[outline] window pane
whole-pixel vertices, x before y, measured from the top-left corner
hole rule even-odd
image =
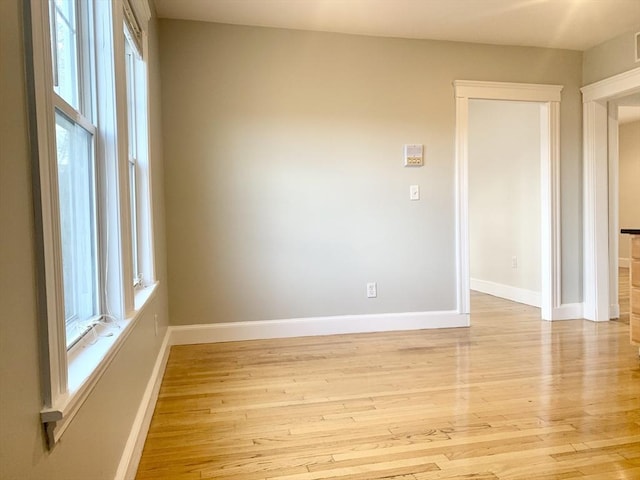
[[[137,161],[137,144],[138,140],[137,127],[136,76],[136,63],[140,61],[132,45],[129,36],[125,34],[125,55],[127,98],[128,151],[129,155],[129,191],[130,197],[131,239],[133,279],[134,286],[140,285],[141,279],[141,275],[139,263],[139,233],[138,216],[137,212],[138,204],[138,188],[136,179],[138,166]]]
[[[136,164],[130,161],[129,166],[129,190],[130,194],[131,216],[132,252],[132,263],[134,279],[134,285],[138,284],[140,280],[139,276],[138,247],[138,235],[137,228],[138,230],[137,213],[137,195],[136,172]]]
[[[133,159],[137,158],[136,149],[136,141],[137,137],[136,128],[136,104],[135,71],[135,65],[137,60],[135,52],[130,43],[129,37],[125,36],[125,56],[126,74],[127,94],[128,146],[129,158]]]
[[[56,111],[56,126],[57,160],[60,212],[66,328],[68,347],[87,329],[88,320],[97,315],[97,271],[94,168],[92,140],[92,135],[80,126],[70,121],[60,113]]]
[[[78,78],[78,60],[79,56],[78,49],[76,4],[74,0],[51,0],[51,19],[54,84],[54,91],[76,109],[79,109]]]

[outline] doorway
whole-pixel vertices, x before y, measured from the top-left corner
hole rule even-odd
[[[607,321],[611,318],[616,318],[619,313],[617,293],[618,251],[618,160],[618,110],[617,101],[640,93],[640,67],[581,88],[583,96],[584,150],[584,200],[583,204],[584,218],[583,312],[584,318],[594,321]]]
[[[610,151],[618,152],[611,157],[609,169],[610,181],[610,241],[611,257],[615,260],[610,268],[610,298],[611,302],[610,317],[628,320],[628,293],[621,298],[619,283],[621,274],[626,278],[628,274],[630,254],[629,238],[619,233],[621,228],[637,228],[640,223],[640,192],[637,188],[637,181],[640,177],[640,92],[618,99],[611,103],[614,110],[610,116],[617,121],[617,130],[612,131],[609,141],[615,145],[610,145]],[[617,163],[613,160],[617,156]]]
[[[520,84],[512,83],[465,81],[454,81],[456,104],[456,214],[457,305],[458,313],[469,316],[470,310],[469,177],[469,102],[474,99],[534,102],[540,104],[540,202],[541,212],[540,235],[541,274],[541,317],[546,320],[553,320],[563,318],[563,312],[561,308],[560,253],[559,164],[559,114],[561,86],[555,85]]]
[[[540,129],[541,104],[534,102],[524,102],[474,99],[469,102],[469,227],[470,249],[470,286],[471,290],[539,308],[541,304],[541,263],[540,246],[541,242],[540,175],[541,154]]]

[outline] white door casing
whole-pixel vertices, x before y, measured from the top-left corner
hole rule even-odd
[[[617,273],[618,251],[617,235],[618,231],[618,183],[617,172],[618,164],[617,131],[618,127],[617,110],[613,104],[615,100],[628,95],[640,92],[640,67],[586,86],[581,89],[583,96],[583,141],[584,197],[583,201],[584,221],[583,309],[585,318],[594,321],[606,321],[617,316],[617,292],[616,279],[611,277]]]
[[[564,319],[561,309],[560,202],[559,179],[560,135],[560,105],[562,86],[556,85],[528,84],[455,80],[454,85],[456,104],[456,257],[457,281],[457,308],[459,313],[468,315],[470,311],[470,299],[468,177],[468,127],[469,100],[474,99],[535,102],[540,104],[541,112],[541,221],[541,315],[544,320]]]

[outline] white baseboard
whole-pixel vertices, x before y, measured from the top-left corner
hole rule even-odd
[[[570,304],[563,304],[558,307],[553,309],[553,313],[552,315],[553,321],[560,320],[564,320],[583,319],[583,303],[572,303]]]
[[[536,307],[541,307],[541,293],[534,291],[511,286],[489,281],[471,278],[470,281],[470,288],[473,290],[499,297],[516,302],[525,304]]]
[[[171,345],[171,336],[169,328],[166,333],[151,374],[139,406],[124,449],[120,461],[114,480],[134,480],[150,424],[155,407],[160,387],[167,363],[168,358]]]
[[[425,329],[465,327],[469,326],[469,315],[451,311],[437,311],[433,312],[418,312],[383,314],[335,316],[243,322],[192,325],[171,327],[171,343],[175,345],[186,344],[209,343],[261,339],[327,335]]]
[[[609,309],[610,319],[616,319],[620,318],[620,308],[619,304],[615,303],[617,304],[611,304]]]
[[[620,257],[618,260],[618,267],[621,268],[629,268],[630,266],[630,260],[631,259],[627,258]]]

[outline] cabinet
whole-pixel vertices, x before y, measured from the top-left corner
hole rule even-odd
[[[630,271],[630,321],[631,341],[636,344],[640,345],[640,235],[636,234],[631,236],[631,248]]]

